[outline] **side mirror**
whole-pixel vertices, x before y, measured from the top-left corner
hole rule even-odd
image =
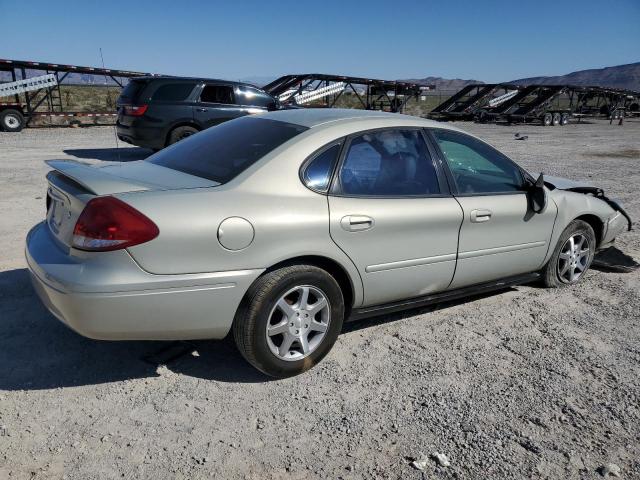
[[[268,105],[267,110],[270,111],[275,111],[280,109],[280,103],[277,98],[274,98],[274,101]]]
[[[535,213],[541,213],[545,210],[547,203],[547,192],[544,186],[544,180],[543,173],[541,173],[537,179],[529,188],[529,197],[532,211]]]

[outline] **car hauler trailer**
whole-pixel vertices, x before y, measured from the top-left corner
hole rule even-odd
[[[417,99],[422,92],[435,89],[435,85],[423,85],[407,82],[383,80],[366,78],[323,74],[294,74],[283,76],[264,86],[266,92],[279,99],[283,107],[308,106],[333,108],[346,91],[356,98],[355,104],[367,110],[382,110],[394,112],[402,112],[408,101],[413,98]]]
[[[633,91],[601,87],[565,85],[540,85],[536,84],[523,86],[511,84],[474,84],[465,87],[433,109],[429,117],[442,120],[473,120],[481,122],[538,123],[544,125],[566,125],[571,118],[602,117],[617,119],[639,111],[638,100],[640,94]]]
[[[429,116],[432,118],[442,120],[473,120],[481,109],[486,106],[496,106],[511,97],[520,87],[515,85],[505,84],[472,84],[466,86],[458,92],[450,97],[432,110]]]
[[[566,86],[527,85],[519,88],[516,94],[506,101],[494,106],[487,106],[480,111],[477,118],[479,121],[500,120],[510,123],[527,123],[539,121],[544,125],[564,125],[568,122],[571,112],[571,105],[554,104],[554,100],[566,91]]]
[[[77,66],[28,61],[0,59],[0,73],[5,72],[4,78],[8,77],[9,81],[0,83],[0,130],[16,132],[29,125],[37,117],[82,117],[113,116],[118,115],[113,111],[93,111],[89,112],[69,111],[64,108],[60,85],[73,73],[99,76],[111,79],[114,85],[122,88],[127,78],[151,75],[146,73],[102,68]],[[39,74],[28,78],[27,74],[35,71]]]

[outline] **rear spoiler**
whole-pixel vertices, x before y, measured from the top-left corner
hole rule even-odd
[[[101,165],[95,165],[69,160],[51,160],[44,162],[56,171],[78,184],[83,188],[97,195],[102,195],[153,190],[164,190],[212,187],[221,185],[217,182],[192,175],[144,161],[126,162],[112,162]]]
[[[44,162],[56,171],[64,175],[96,195],[100,195],[148,190],[155,185],[139,181],[120,177],[109,173],[100,168],[95,167],[85,163],[71,160],[49,160]]]

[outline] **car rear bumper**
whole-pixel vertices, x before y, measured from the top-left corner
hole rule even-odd
[[[125,250],[98,253],[78,252],[78,256],[68,254],[51,236],[47,225],[43,222],[32,229],[27,236],[26,257],[33,285],[39,297],[52,314],[76,332],[89,338],[109,340],[172,340],[222,338],[228,333],[241,300],[251,283],[261,274],[263,270],[251,270],[179,275],[153,275],[142,270]]]
[[[119,118],[116,127],[117,136],[120,140],[130,144],[146,148],[156,149],[161,149],[165,147],[166,135],[164,129],[161,127],[136,125],[135,123],[129,126],[122,124]]]

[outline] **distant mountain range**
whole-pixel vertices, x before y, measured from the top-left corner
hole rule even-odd
[[[511,83],[523,85],[532,84],[562,84],[609,87],[640,91],[640,62],[630,64],[594,69],[582,70],[559,76],[546,76],[534,77],[512,80],[504,83]],[[411,79],[405,80],[423,85],[434,84],[438,90],[458,90],[469,84],[485,83],[475,80],[447,79],[439,77],[427,77],[422,79]]]
[[[535,77],[513,80],[512,83],[520,84],[524,85],[529,84],[563,84],[610,87],[640,91],[640,62],[635,63],[604,68],[583,70],[574,72],[560,76],[551,76]]]

